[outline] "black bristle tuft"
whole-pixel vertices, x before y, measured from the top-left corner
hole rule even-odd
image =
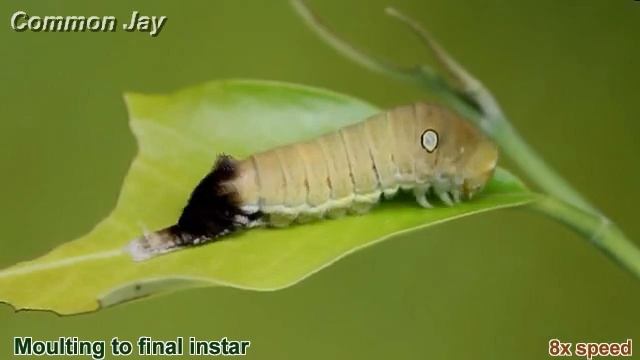
[[[193,191],[177,223],[170,229],[182,245],[188,245],[208,241],[238,229],[244,223],[239,223],[238,218],[248,219],[252,217],[241,210],[236,190],[224,185],[237,176],[237,163],[232,157],[222,154],[218,158],[211,172],[203,178]]]

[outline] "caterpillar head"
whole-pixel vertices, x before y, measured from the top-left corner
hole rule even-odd
[[[487,138],[476,128],[467,121],[449,112],[445,109],[441,109],[447,116],[433,119],[432,128],[427,128],[422,134],[420,139],[422,147],[425,151],[424,156],[432,156],[436,157],[435,173],[451,179],[451,186],[464,197],[468,199],[481,190],[492,176],[498,157],[498,152],[494,143]]]
[[[474,149],[470,154],[465,163],[463,170],[463,180],[462,191],[465,197],[470,198],[482,189],[492,176],[498,160],[498,152],[496,146],[489,139],[481,138],[478,142]]]

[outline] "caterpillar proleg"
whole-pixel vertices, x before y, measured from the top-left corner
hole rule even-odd
[[[446,108],[426,103],[418,103],[382,112],[363,121],[306,141],[280,146],[239,160],[226,155],[219,156],[211,172],[204,177],[193,191],[176,224],[167,228],[141,236],[128,244],[128,250],[137,261],[184,247],[214,240],[232,232],[257,226],[282,227],[309,221],[367,212],[384,197],[391,198],[401,189],[412,190],[418,204],[429,209],[434,198],[449,206],[470,198],[482,189],[492,174],[497,162],[498,152],[494,144],[468,122]]]

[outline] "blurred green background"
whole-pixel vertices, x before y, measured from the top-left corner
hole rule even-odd
[[[525,210],[501,211],[452,222],[375,246],[346,259],[291,288],[269,294],[221,288],[192,290],[115,307],[89,315],[61,317],[48,312],[15,312],[8,306],[0,304],[0,358],[11,358],[13,335],[46,338],[69,336],[107,340],[114,336],[131,340],[141,336],[169,339],[179,336],[218,339],[224,336],[251,340],[250,358],[263,359],[469,359],[547,359],[547,341],[555,337],[568,341],[640,341],[640,283],[581,238],[552,221]],[[322,87],[363,98],[384,108],[426,97],[421,91],[368,72],[341,57],[319,40],[298,19],[286,1],[213,0],[88,2],[4,0],[0,4],[0,70],[0,121],[1,207],[0,268],[37,256],[86,232],[114,206],[122,178],[135,151],[121,94],[125,91],[167,92],[209,80],[238,77],[280,80]],[[504,0],[365,0],[358,1],[318,0],[311,3],[340,33],[368,49],[405,65],[424,60],[428,55],[406,29],[383,15],[384,6],[394,5],[424,22],[442,43],[493,90],[516,126],[541,154],[625,230],[628,236],[640,244],[638,167],[640,119],[637,105],[640,86],[640,3],[629,0],[508,1]],[[123,23],[135,9],[146,15],[168,15],[168,22],[157,39],[143,33],[15,33],[9,28],[9,16],[19,9],[34,15],[115,15]]]

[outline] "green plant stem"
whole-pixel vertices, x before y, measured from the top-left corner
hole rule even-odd
[[[373,71],[385,74],[397,80],[418,84],[419,80],[420,72],[418,68],[404,68],[396,65],[384,60],[373,57],[344,40],[340,37],[328,27],[324,25],[321,19],[301,0],[292,0],[291,4],[298,14],[322,40],[329,44],[341,54],[352,60],[360,65]]]
[[[509,156],[526,174],[530,180],[546,193],[555,197],[582,210],[601,217],[605,217],[594,207],[561,176],[540,157],[522,138],[512,126],[506,124],[497,128],[495,138],[500,139],[500,145],[506,154],[514,154]]]
[[[570,227],[587,238],[596,246],[615,261],[636,276],[640,278],[640,249],[627,239],[623,233],[615,224],[611,222],[605,217],[595,214],[586,212],[574,206],[550,196],[542,196],[539,200],[531,203],[530,207]]]
[[[317,15],[301,0],[292,0],[292,5],[307,24],[325,41],[343,55],[368,69],[421,87],[435,94],[461,115],[471,121],[500,146],[504,153],[512,159],[526,174],[533,184],[546,194],[534,207],[545,214],[564,223],[580,233],[620,264],[640,278],[640,249],[621,232],[608,218],[592,205],[530,147],[513,127],[503,112],[495,98],[486,87],[463,67],[416,21],[392,8],[386,9],[386,13],[407,25],[423,42],[433,54],[440,65],[453,81],[449,82],[428,66],[424,65],[408,68],[401,67],[370,55],[339,37],[325,25]]]
[[[570,227],[585,237],[607,255],[638,278],[640,278],[640,248],[629,239],[625,235],[619,228],[602,213],[593,206],[531,148],[505,118],[497,120],[486,119],[483,125],[490,124],[491,129],[487,133],[516,164],[525,172],[529,179],[548,195],[533,203],[529,206]],[[464,103],[448,94],[443,97],[453,108],[470,118],[476,117],[476,123],[481,122],[482,115],[470,111]]]

